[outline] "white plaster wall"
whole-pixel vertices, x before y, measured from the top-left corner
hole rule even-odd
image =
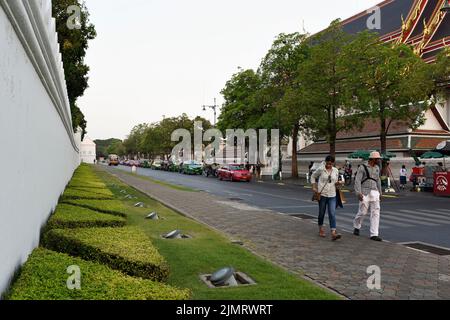
[[[32,63],[30,52],[34,52],[38,57],[37,46],[30,46],[27,51],[24,46],[24,38],[20,38],[12,23],[11,16],[6,15],[8,3],[15,5],[23,1],[0,0],[0,173],[0,295],[7,288],[14,272],[27,258],[33,249],[38,245],[40,230],[57,203],[58,199],[79,163],[79,155],[73,135],[67,128],[70,122],[66,91],[59,89],[59,98],[51,97],[49,87],[66,86],[60,77],[62,73],[61,65],[55,63],[59,56],[58,52],[47,53],[47,63],[39,66],[48,66],[54,82],[39,68],[37,59]],[[52,25],[49,23],[44,26],[49,29],[50,37],[44,36],[42,44],[47,44],[48,39],[52,38]],[[30,21],[17,19],[19,25],[25,26]],[[37,0],[38,5],[48,5],[48,1]],[[55,48],[54,44],[50,44],[50,48]],[[53,37],[55,35],[53,24]]]

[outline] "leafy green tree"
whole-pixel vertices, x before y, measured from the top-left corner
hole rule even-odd
[[[309,47],[306,42],[307,35],[296,33],[291,34],[280,34],[275,40],[271,48],[262,61],[259,72],[261,74],[263,90],[261,92],[265,97],[268,108],[261,118],[261,121],[264,127],[271,128],[275,127],[279,129],[282,137],[293,137],[292,162],[292,177],[298,178],[297,149],[297,142],[299,134],[302,128],[302,120],[307,106],[303,98],[301,85],[298,80],[300,64],[309,58]]]
[[[125,151],[128,156],[134,155],[138,155],[142,150],[141,148],[145,133],[148,128],[148,124],[143,123],[143,124],[136,125],[131,131],[130,134],[124,142]]]
[[[53,16],[56,21],[56,27],[58,34],[58,39],[62,56],[69,99],[72,116],[72,121],[74,132],[80,126],[82,130],[82,136],[85,136],[87,123],[83,114],[77,105],[77,99],[83,95],[88,86],[88,76],[89,68],[84,61],[88,47],[88,42],[96,37],[96,33],[94,25],[89,20],[89,13],[84,1],[76,0],[53,0],[52,3]],[[70,5],[77,5],[81,10],[81,18],[80,29],[68,29],[67,24],[70,14],[66,11]]]
[[[104,140],[98,139],[94,141],[96,145],[97,152],[97,156],[100,157],[106,158],[109,154],[107,150],[111,145],[119,143],[123,143],[122,142],[120,139],[116,139],[113,138]]]
[[[362,33],[355,41],[349,51],[350,55],[357,55],[358,59],[354,59],[353,63],[347,72],[358,75],[354,79],[359,85],[354,86],[354,95],[358,104],[359,112],[379,122],[380,126],[380,137],[381,153],[387,153],[387,139],[391,126],[395,121],[404,123],[412,128],[416,128],[424,123],[426,110],[432,105],[431,96],[436,87],[433,78],[433,66],[426,63],[415,53],[411,47],[403,44],[382,43],[376,34]]]
[[[298,81],[302,88],[300,100],[308,107],[304,120],[304,125],[310,129],[311,135],[317,139],[325,137],[330,146],[330,155],[336,156],[336,139],[339,132],[350,130],[361,123],[360,118],[355,112],[355,102],[352,94],[355,89],[354,86],[357,82],[353,80],[357,75],[349,72],[349,68],[355,56],[348,54],[348,47],[352,44],[353,37],[343,31],[339,20],[335,20],[326,30],[310,39],[310,56],[300,64]]]
[[[126,154],[126,150],[124,145],[122,141],[118,140],[120,141],[114,141],[107,149],[107,154],[109,155],[113,154],[121,156],[123,156]]]
[[[217,126],[223,133],[228,129],[242,129],[255,128],[262,111],[256,102],[256,98],[261,88],[261,76],[251,69],[247,70],[239,69],[239,72],[233,75],[231,79],[226,83],[225,87],[221,92],[225,101],[221,109],[221,113],[219,117]]]

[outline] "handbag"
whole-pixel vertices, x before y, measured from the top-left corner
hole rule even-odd
[[[336,208],[344,208],[344,204],[348,203],[347,202],[344,194],[342,190],[338,188],[336,188],[337,201],[336,202]]]

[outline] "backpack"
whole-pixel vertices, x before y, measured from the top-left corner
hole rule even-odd
[[[365,179],[361,182],[361,186],[362,185],[366,182],[370,180],[374,181],[374,182],[378,183],[378,181],[370,176],[370,174],[368,168],[364,163],[363,166],[365,170],[366,175],[366,179]]]

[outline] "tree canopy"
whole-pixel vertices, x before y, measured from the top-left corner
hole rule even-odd
[[[72,125],[75,132],[79,126],[82,130],[82,138],[86,133],[87,122],[82,112],[77,105],[77,99],[83,95],[88,86],[88,79],[89,68],[84,61],[88,47],[89,41],[95,39],[96,35],[95,26],[89,21],[89,13],[84,1],[76,0],[53,0],[52,3],[53,16],[56,21],[56,27],[64,68],[70,107],[72,115]],[[67,23],[71,15],[67,10],[71,5],[79,6],[81,14],[79,28],[69,29]]]

